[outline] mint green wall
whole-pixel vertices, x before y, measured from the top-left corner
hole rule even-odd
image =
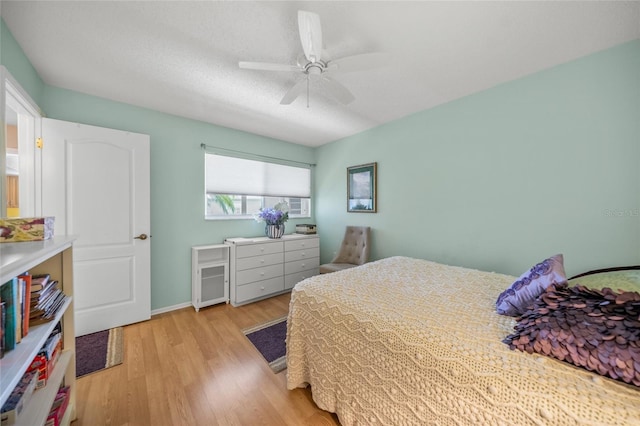
[[[536,262],[556,253],[564,253],[567,273],[572,274],[599,267],[640,263],[640,41],[634,41],[405,118],[321,147],[317,150],[316,191],[316,211],[319,232],[322,239],[321,261],[328,261],[339,244],[345,224],[368,225],[373,228],[372,254],[375,259],[396,255],[407,255],[452,264],[519,275]],[[346,167],[374,161],[378,163],[378,214],[346,213]]]
[[[40,77],[6,26],[3,20],[0,17],[0,64],[4,65],[14,78],[18,80],[23,89],[27,91],[33,100],[39,105],[42,99],[42,94],[45,85]]]

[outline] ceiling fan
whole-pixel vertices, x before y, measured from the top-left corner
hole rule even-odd
[[[295,84],[288,90],[280,102],[283,106],[290,104],[306,90],[307,94],[307,108],[309,104],[309,84],[311,78],[318,79],[326,91],[340,102],[346,105],[355,100],[353,94],[342,84],[330,77],[331,74],[344,73],[382,67],[386,62],[386,55],[380,52],[360,54],[333,60],[327,59],[323,47],[322,31],[319,14],[300,10],[298,14],[298,23],[300,38],[304,54],[300,55],[296,65],[240,61],[238,66],[244,69],[299,72],[304,74],[306,78]]]

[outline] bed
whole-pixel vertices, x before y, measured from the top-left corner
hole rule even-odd
[[[313,399],[320,408],[337,414],[342,425],[629,425],[640,424],[640,388],[604,377],[545,356],[512,350],[502,340],[514,330],[515,318],[496,314],[496,296],[514,282],[515,277],[451,266],[405,257],[391,257],[348,270],[313,277],[298,283],[292,291],[287,332],[287,385],[289,389],[310,386]]]

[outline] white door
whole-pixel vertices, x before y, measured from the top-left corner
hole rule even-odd
[[[76,336],[150,319],[150,157],[150,136],[116,130],[43,118],[42,123],[43,146],[42,151],[42,210],[44,216],[55,216],[55,235],[77,235],[74,247],[74,300]]]

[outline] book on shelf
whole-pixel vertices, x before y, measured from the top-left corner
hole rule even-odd
[[[36,314],[31,316],[30,321],[30,325],[39,325],[50,321],[55,318],[57,313],[67,299],[67,297],[62,291],[58,290],[54,299],[42,310],[36,310]]]
[[[54,352],[56,347],[61,340],[62,334],[62,327],[60,322],[58,322],[43,345],[38,354],[44,355],[48,361],[52,356]]]
[[[34,290],[32,287],[32,295],[31,293],[32,298],[45,298],[48,293],[58,287],[58,281],[56,280],[50,280],[52,279],[48,280],[44,287],[38,290],[38,289]]]
[[[60,426],[63,417],[65,413],[69,402],[70,394],[70,386],[64,386],[59,389],[53,403],[45,424],[45,426]]]
[[[1,426],[9,426],[15,424],[19,419],[32,395],[35,390],[38,379],[38,375],[36,371],[32,371],[25,373],[20,381],[16,386],[5,403],[0,410],[0,422]]]
[[[31,317],[39,316],[43,313],[47,311],[61,292],[61,289],[56,288],[46,296],[46,298],[39,300],[34,307],[31,312]]]
[[[56,364],[62,348],[62,326],[60,322],[58,322],[51,333],[32,361],[27,370],[28,372],[35,371],[38,373],[38,380],[36,385],[36,389],[39,389],[45,386]]]
[[[5,351],[9,351],[14,349],[17,341],[16,338],[16,326],[18,319],[16,309],[18,294],[18,279],[16,277],[7,282],[0,287],[0,298],[4,301],[5,305],[4,337],[5,343]]]
[[[24,273],[8,281],[0,286],[0,359],[7,352],[14,349],[24,336],[28,335],[30,327],[39,325],[53,320],[67,299],[66,295],[59,288],[58,281],[51,279],[50,275],[44,274],[32,276],[28,273]],[[54,341],[45,358],[49,359],[54,347],[58,346]]]
[[[15,279],[17,283],[15,288],[17,293],[14,299],[15,319],[15,340],[16,344],[20,343],[22,339],[22,303],[23,289],[20,281],[17,276]]]
[[[21,333],[22,337],[27,336],[29,327],[29,323],[31,303],[31,287],[32,279],[31,275],[27,274],[22,275],[18,276],[19,284],[21,291]]]
[[[0,298],[0,358],[4,358],[5,346],[5,331],[4,333],[5,327],[5,302],[2,302]]]
[[[32,275],[32,285],[31,287],[32,291],[40,291],[44,288],[45,288],[50,279],[50,275],[48,274],[40,274],[36,275]]]
[[[59,289],[58,282],[54,280],[52,280],[47,283],[47,286],[40,290],[31,290],[31,304],[32,308],[36,308],[45,304],[51,297],[55,297],[53,294]]]

